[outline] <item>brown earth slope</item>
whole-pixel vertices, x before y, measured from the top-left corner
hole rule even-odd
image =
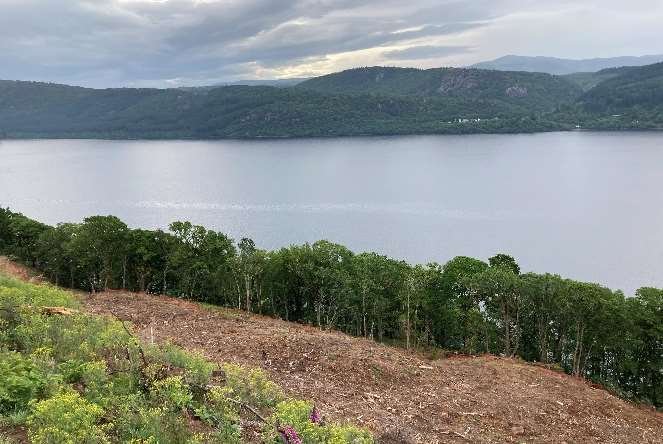
[[[489,356],[477,357],[453,357],[431,361],[421,355],[363,339],[237,311],[208,307],[174,298],[113,291],[84,297],[85,308],[94,313],[109,314],[131,321],[144,341],[170,341],[187,348],[199,350],[212,360],[235,362],[263,368],[289,393],[298,397],[312,399],[328,419],[353,422],[371,428],[382,442],[427,443],[456,442],[548,442],[663,443],[663,414],[628,403],[582,380],[544,368],[515,360]],[[29,276],[25,271],[17,272],[16,265],[0,260],[0,269],[25,278]]]

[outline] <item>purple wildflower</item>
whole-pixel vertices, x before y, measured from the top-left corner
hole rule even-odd
[[[309,418],[311,422],[315,424],[319,424],[321,421],[321,416],[319,412],[315,406],[314,405],[311,412]]]
[[[286,444],[302,444],[302,441],[297,434],[294,428],[290,426],[286,426],[278,431]]]

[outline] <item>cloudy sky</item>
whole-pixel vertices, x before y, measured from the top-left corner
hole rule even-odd
[[[201,85],[230,80],[313,76],[352,67],[378,65],[423,67],[460,66],[509,54],[536,55],[581,58],[663,53],[663,0],[231,0],[0,0],[0,78],[48,81],[97,87],[116,86],[157,86]]]

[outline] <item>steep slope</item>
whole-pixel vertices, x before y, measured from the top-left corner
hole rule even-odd
[[[230,361],[263,368],[271,377],[291,394],[312,399],[327,418],[340,421],[349,420],[370,427],[383,443],[504,442],[604,442],[608,443],[663,442],[663,415],[650,410],[639,408],[583,381],[552,370],[514,360],[488,356],[478,357],[452,356],[435,359],[362,339],[237,311],[208,307],[174,298],[119,292],[107,292],[83,297],[86,308],[93,313],[108,314],[133,322],[145,341],[171,341],[187,348],[200,350],[213,360]],[[1,258],[0,268],[26,279],[31,278],[28,270]]]
[[[624,66],[624,67],[604,69],[596,72],[580,72],[564,75],[565,78],[581,87],[586,92],[603,82],[617,77],[637,68],[635,67]]]
[[[615,77],[602,82],[585,94],[579,101],[586,111],[604,113],[616,113],[640,110],[659,112],[663,111],[663,62],[638,68],[628,70]]]
[[[546,74],[517,72],[502,72],[474,69],[442,68],[422,70],[409,68],[369,67],[354,69],[311,79],[297,85],[296,89],[305,89],[328,94],[370,94],[429,98],[443,100],[459,100],[471,103],[483,102],[498,103],[515,111],[538,112],[552,111],[561,104],[570,103],[582,93],[578,86],[562,78]]]
[[[560,75],[581,72],[594,72],[609,68],[628,66],[642,66],[663,61],[663,54],[658,55],[630,56],[607,58],[577,59],[565,59],[561,58],[537,56],[533,57],[527,56],[509,55],[490,61],[482,62],[472,65],[472,67],[486,69],[506,71],[515,71],[542,72]]]

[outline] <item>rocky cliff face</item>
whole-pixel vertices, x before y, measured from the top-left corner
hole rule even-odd
[[[514,86],[507,88],[505,92],[506,96],[511,97],[519,98],[520,97],[527,97],[528,95],[528,91],[526,87],[517,86]]]

